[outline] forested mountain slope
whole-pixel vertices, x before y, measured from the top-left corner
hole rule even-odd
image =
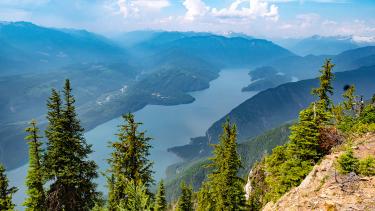
[[[169,149],[182,157],[186,147],[189,152],[189,158],[196,157],[205,156],[210,153],[211,149],[208,143],[217,143],[218,138],[221,131],[221,126],[227,118],[236,123],[238,131],[238,137],[240,142],[249,137],[253,137],[260,134],[269,129],[276,127],[284,122],[292,120],[296,118],[300,110],[305,107],[314,100],[310,90],[318,85],[318,79],[310,79],[297,82],[284,84],[272,89],[263,91],[239,105],[226,115],[212,125],[207,131],[205,137],[199,139],[186,146],[176,147]],[[357,92],[365,98],[370,98],[375,90],[375,66],[369,66],[350,71],[337,73],[333,85],[336,91],[333,97],[335,102],[340,101],[343,87],[348,84],[355,84],[357,88]]]

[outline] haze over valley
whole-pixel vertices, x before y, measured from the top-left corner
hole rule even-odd
[[[369,134],[374,133],[370,119],[375,92],[375,5],[370,1],[294,1],[230,0],[219,3],[208,0],[185,0],[178,3],[168,0],[147,1],[139,0],[58,2],[53,0],[39,1],[10,1],[0,2],[0,164],[4,166],[10,185],[18,188],[17,192],[11,194],[17,210],[25,210],[23,203],[28,195],[27,175],[30,168],[30,144],[24,139],[30,131],[25,131],[31,120],[35,119],[40,130],[41,150],[50,151],[51,135],[43,132],[51,130],[51,105],[54,89],[62,96],[62,104],[68,111],[70,87],[78,124],[84,129],[78,137],[84,139],[94,152],[88,154],[86,159],[96,162],[98,176],[92,179],[101,195],[104,205],[96,201],[95,206],[100,210],[110,199],[108,169],[113,168],[114,145],[109,144],[118,140],[121,130],[128,130],[124,120],[130,125],[132,120],[127,114],[134,114],[135,121],[140,123],[138,137],[151,137],[150,148],[145,154],[151,162],[150,175],[157,183],[145,183],[147,191],[156,192],[158,181],[165,180],[165,196],[172,211],[180,202],[180,182],[186,182],[193,191],[201,190],[212,171],[206,167],[218,153],[216,146],[223,142],[223,134],[230,134],[228,127],[235,129],[236,150],[242,165],[234,173],[239,177],[249,179],[248,185],[259,177],[252,176],[269,164],[266,156],[273,156],[277,146],[287,146],[295,140],[292,125],[299,125],[304,109],[313,108],[315,121],[317,109],[327,109],[330,125],[340,132],[340,142],[349,137],[347,131],[354,132],[358,122],[365,125],[361,112],[369,112],[367,120]],[[324,75],[329,67],[333,76],[328,83],[334,91],[328,91],[331,108],[321,107],[322,96],[310,91],[323,85]],[[348,98],[348,90],[351,85],[355,85],[353,111],[338,110]],[[257,192],[252,197],[261,197],[251,209],[264,208],[267,202],[278,199],[283,195],[268,197]],[[352,117],[352,125],[344,116],[345,130],[340,123],[338,113]],[[351,6],[361,10],[343,18]],[[41,157],[42,163],[49,157],[47,153]],[[302,180],[311,169],[303,173]],[[287,192],[298,183],[285,189]],[[360,103],[362,110],[355,110]],[[255,192],[246,191],[249,196]],[[153,205],[153,195],[149,195]]]

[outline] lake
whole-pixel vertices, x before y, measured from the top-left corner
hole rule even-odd
[[[180,161],[178,157],[172,153],[167,152],[167,148],[187,144],[190,140],[190,138],[204,135],[206,130],[216,121],[226,114],[232,109],[255,94],[255,92],[241,92],[241,89],[250,83],[250,78],[247,69],[227,69],[220,72],[220,77],[211,82],[209,88],[205,90],[190,93],[195,99],[194,103],[172,106],[149,105],[135,113],[136,121],[144,123],[141,129],[147,130],[146,135],[153,138],[151,142],[152,147],[150,159],[154,161],[155,180],[157,181],[164,177],[166,168],[170,165]],[[104,172],[108,166],[106,161],[109,157],[111,149],[107,147],[109,141],[116,141],[117,126],[123,123],[122,118],[117,118],[100,125],[89,131],[85,135],[87,142],[92,145],[94,151],[90,156],[99,166],[99,171]],[[27,170],[27,164],[14,170],[7,172],[11,185],[21,188],[14,196],[14,202],[18,205],[22,203],[25,197],[24,190],[25,190],[24,183]],[[97,180],[99,191],[107,192],[105,185],[107,183],[101,174]]]

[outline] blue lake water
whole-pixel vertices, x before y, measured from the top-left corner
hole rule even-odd
[[[168,166],[181,160],[172,153],[167,152],[168,148],[175,146],[183,145],[188,143],[192,137],[202,136],[212,123],[219,119],[226,114],[232,109],[255,94],[255,92],[241,92],[241,89],[250,83],[250,78],[247,69],[229,69],[220,71],[220,77],[210,83],[210,88],[202,91],[192,92],[191,94],[195,99],[194,103],[174,106],[149,105],[135,113],[136,120],[143,123],[142,129],[147,129],[146,135],[153,138],[150,159],[154,161],[155,181],[165,176],[165,171]],[[109,141],[116,141],[117,126],[123,123],[122,118],[117,118],[100,125],[86,133],[85,136],[88,143],[92,144],[94,152],[89,156],[98,164],[100,172],[104,172],[108,167],[106,160],[109,156],[111,149],[107,147]],[[11,185],[19,187],[20,190],[14,195],[14,202],[19,205],[25,198],[25,191],[24,182],[27,170],[27,164],[14,170],[7,172]],[[106,193],[106,180],[101,174],[97,181],[99,190]]]

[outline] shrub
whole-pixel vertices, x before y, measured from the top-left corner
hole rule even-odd
[[[338,130],[334,127],[330,126],[331,127],[324,127],[319,130],[320,132],[319,141],[318,141],[320,149],[322,150],[324,154],[328,154],[331,150],[334,147],[341,144],[343,141],[343,137],[339,134]]]
[[[346,152],[341,155],[340,156],[337,160],[338,164],[338,169],[340,173],[345,174],[352,172],[356,172],[358,164],[358,159],[354,157],[354,154],[352,149],[350,147]]]
[[[375,175],[375,158],[372,156],[368,156],[367,158],[363,159],[360,160],[358,166],[358,173],[362,175],[368,176],[372,176]]]

